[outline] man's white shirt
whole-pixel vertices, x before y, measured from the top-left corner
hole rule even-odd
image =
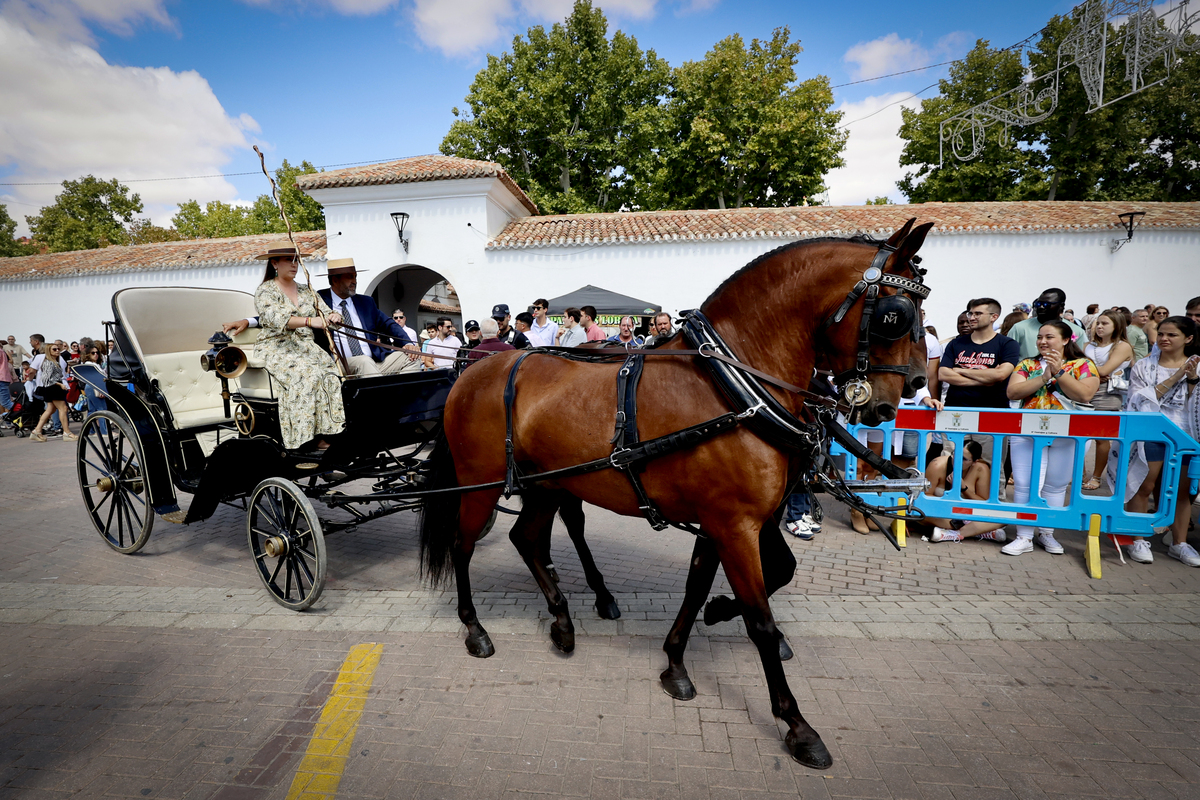
[[[442,340],[438,340],[436,336],[428,340],[426,345],[428,353],[434,356],[434,369],[452,368],[456,365],[454,359],[458,354],[458,350],[462,345],[460,340],[455,336],[451,335]]]
[[[346,323],[356,328],[365,328],[357,314],[352,298],[342,298],[331,290],[332,310],[337,313],[342,314]],[[337,346],[342,354],[348,358],[354,354],[350,345],[350,341],[340,329],[335,329],[333,334]],[[361,351],[362,355],[372,356],[369,343],[355,340]],[[361,333],[355,331],[355,335],[365,338]],[[346,300],[346,308],[342,308],[342,302]]]
[[[533,324],[530,329],[526,334],[527,338],[534,347],[554,346],[559,326],[557,323],[548,318],[544,326],[539,327],[535,318]]]

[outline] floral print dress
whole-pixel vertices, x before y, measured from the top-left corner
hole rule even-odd
[[[318,295],[306,285],[298,285],[299,306],[294,305],[274,280],[266,280],[255,291],[255,302],[261,330],[254,351],[261,357],[271,375],[280,386],[278,412],[284,447],[292,450],[319,436],[331,436],[342,432],[345,422],[340,379],[333,361],[315,342],[312,328],[286,329],[291,316],[317,317],[319,310],[326,315],[333,313]]]
[[[1052,391],[1046,386],[1041,386],[1037,392],[1024,400],[1020,408],[1027,409],[1050,410],[1064,410],[1064,406],[1057,396],[1057,391]],[[1068,373],[1072,375],[1076,380],[1097,375],[1092,361],[1084,358],[1070,361],[1065,364]],[[1041,375],[1044,370],[1044,361],[1040,356],[1023,360],[1016,366],[1015,371],[1023,377],[1027,379]]]

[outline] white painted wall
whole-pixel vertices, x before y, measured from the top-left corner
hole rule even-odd
[[[509,220],[529,214],[498,180],[488,178],[315,190],[309,193],[326,207],[329,258],[353,257],[363,274],[358,290],[370,294],[390,271],[402,265],[420,265],[439,273],[456,287],[465,319],[486,317],[495,303],[508,303],[515,314],[538,297],[552,297],[592,284],[654,303],[674,312],[699,305],[723,279],[753,258],[784,243],[781,239],[685,241],[487,251],[486,244]],[[945,339],[953,330],[955,316],[972,297],[993,296],[1007,309],[1019,302],[1030,302],[1043,290],[1054,285],[1066,290],[1069,306],[1082,316],[1087,304],[1140,306],[1153,301],[1181,313],[1186,299],[1200,294],[1200,231],[1164,232],[1137,230],[1134,241],[1113,255],[1107,245],[1117,234],[1093,230],[1085,232],[1000,234],[988,233],[931,234],[921,252],[933,292],[926,305],[927,319]],[[191,285],[253,290],[261,277],[261,265],[249,265],[0,283],[0,304],[6,329],[24,343],[31,332],[70,339],[100,333],[99,320],[111,318],[110,296],[123,286]],[[409,252],[403,251],[389,214],[394,211],[408,212]],[[328,286],[322,262],[311,265],[317,289]]]

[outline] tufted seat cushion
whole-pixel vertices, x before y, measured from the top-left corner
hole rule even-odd
[[[114,297],[114,307],[149,377],[156,380],[179,429],[231,421],[225,416],[219,376],[201,369],[201,357],[208,349],[207,339],[224,323],[256,315],[253,296],[240,291],[179,287],[135,288],[123,290]],[[254,357],[252,349],[259,329],[249,329],[235,339],[235,344],[247,352],[250,367],[238,378],[230,381],[230,391],[263,398],[273,397],[269,378],[262,362]]]

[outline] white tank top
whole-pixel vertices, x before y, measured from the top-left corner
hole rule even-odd
[[[1085,355],[1093,360],[1098,367],[1106,364],[1116,341],[1104,347],[1099,347],[1089,341],[1085,348]],[[1130,364],[1130,360],[1126,360],[1119,365],[1110,375],[1118,371],[1124,370]]]

